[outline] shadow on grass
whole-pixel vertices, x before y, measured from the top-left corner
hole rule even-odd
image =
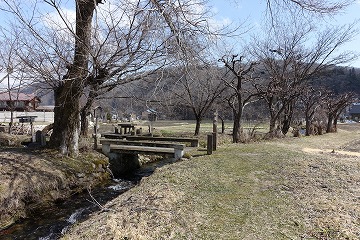
[[[196,152],[195,151],[192,155],[192,157],[199,157],[208,155],[207,153],[207,149],[197,149]]]

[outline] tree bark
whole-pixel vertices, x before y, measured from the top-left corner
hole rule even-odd
[[[196,116],[195,119],[196,117],[196,123],[194,136],[198,136],[200,132],[200,128],[202,119],[200,117]]]
[[[336,116],[333,121],[333,129],[332,127],[333,132],[337,132],[337,127],[338,117]]]
[[[330,133],[332,132],[333,124],[333,115],[331,114],[328,115],[328,119],[326,133]]]
[[[269,132],[271,135],[275,135],[276,131],[276,121],[277,119],[273,117],[271,117],[270,120],[269,128]]]
[[[79,143],[80,105],[80,98],[84,90],[85,80],[88,73],[88,62],[92,20],[95,8],[98,1],[88,0],[76,0],[76,25],[75,48],[73,63],[68,67],[68,71],[64,78],[63,82],[58,85],[54,90],[55,103],[54,116],[54,126],[53,133],[50,140],[50,144],[59,148],[60,152],[65,155],[77,155],[79,150],[78,141]]]
[[[307,115],[305,118],[305,136],[310,136],[310,130],[311,124],[310,119]]]
[[[219,114],[218,118],[219,117],[221,121],[221,133],[223,134],[225,131],[225,125],[224,120]]]
[[[232,133],[233,139],[233,143],[237,143],[241,142],[241,133],[242,135],[241,126],[241,120],[242,112],[241,110],[237,111],[237,112],[233,110],[234,119],[233,128],[233,135]]]
[[[290,128],[292,120],[293,114],[293,103],[291,102],[285,104],[288,105],[285,109],[284,116],[282,123],[282,127],[281,130],[284,135],[286,135],[288,132]]]
[[[55,91],[55,98],[54,119],[54,123],[53,134],[51,135],[50,144],[51,145],[59,148],[60,152],[65,155],[74,155],[78,154],[79,125],[80,120],[79,117],[79,102],[81,94],[81,88],[75,88],[71,81],[67,81],[63,86],[59,86]]]

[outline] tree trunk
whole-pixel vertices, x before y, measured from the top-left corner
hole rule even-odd
[[[337,127],[338,117],[335,117],[333,121],[333,132],[337,132]]]
[[[201,118],[196,116],[195,119],[196,117],[196,123],[194,136],[198,136],[200,132],[200,127],[202,119]]]
[[[59,148],[60,152],[65,155],[77,155],[79,148],[78,144],[79,140],[80,108],[80,98],[84,90],[85,80],[88,73],[88,61],[92,19],[95,8],[98,1],[88,0],[76,0],[76,27],[75,46],[74,59],[72,65],[68,67],[68,72],[64,77],[64,81],[54,89],[55,100],[54,119],[54,126],[53,133],[50,140],[50,144]]]
[[[290,128],[293,116],[293,112],[294,104],[293,102],[296,100],[293,100],[286,103],[286,107],[284,109],[284,116],[282,124],[282,126],[281,130],[284,135],[286,135],[288,132]]]
[[[271,116],[270,119],[269,129],[269,133],[272,135],[276,133],[276,120],[277,120],[276,118]]]
[[[219,117],[221,121],[221,133],[223,134],[225,131],[225,125],[224,120],[219,114]]]
[[[277,127],[276,123],[278,120],[281,110],[276,107],[276,99],[273,97],[271,97],[267,99],[267,104],[269,112],[270,118],[269,127],[269,131],[268,136],[272,137],[270,138],[277,136]]]
[[[72,83],[69,81],[63,85],[59,87],[55,90],[54,126],[53,131],[50,140],[50,145],[53,146],[58,147],[61,153],[65,155],[74,155],[78,154],[79,125],[79,102],[81,94],[81,88],[76,89]]]
[[[284,117],[282,124],[282,126],[281,130],[284,135],[286,135],[288,132],[290,128],[291,123],[291,119],[287,116],[288,117]]]
[[[328,117],[327,127],[326,132],[328,133],[332,132],[333,124],[333,118],[332,114],[329,114]]]
[[[234,111],[234,115],[233,132],[232,136],[233,138],[233,143],[237,143],[241,142],[241,136],[242,132],[241,129],[241,119],[242,113],[243,112],[239,111],[237,113]]]
[[[306,129],[305,136],[310,136],[310,130],[311,124],[310,120],[308,116],[306,116],[305,119]]]

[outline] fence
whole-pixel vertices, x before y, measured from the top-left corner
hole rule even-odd
[[[40,122],[53,123],[54,119],[54,112],[19,112],[15,111],[13,117],[15,122],[19,120],[15,118],[19,116],[37,116],[37,118],[35,118],[35,122]],[[9,111],[0,111],[0,123],[10,122],[11,116],[11,112]]]

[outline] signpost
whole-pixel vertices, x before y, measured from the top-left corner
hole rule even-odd
[[[34,119],[38,117],[36,116],[17,116],[19,117],[15,117],[19,119],[19,123],[30,123],[31,129],[32,142],[34,142],[35,141],[33,131],[34,131],[33,126],[33,122],[36,120]]]

